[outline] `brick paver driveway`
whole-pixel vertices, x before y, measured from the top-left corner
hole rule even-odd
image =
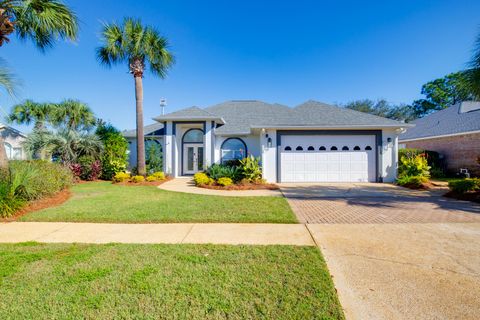
[[[474,203],[449,199],[441,196],[447,190],[423,191],[415,191],[388,184],[358,183],[349,184],[343,183],[335,184],[281,184],[281,189],[300,222],[305,223],[347,224],[376,223],[419,223],[464,222],[480,222],[480,206]]]

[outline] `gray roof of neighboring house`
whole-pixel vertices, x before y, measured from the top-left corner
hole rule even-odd
[[[250,134],[252,128],[312,127],[336,128],[343,127],[406,127],[406,124],[396,121],[360,112],[341,107],[333,106],[314,101],[308,101],[294,108],[279,104],[272,104],[254,100],[235,100],[225,102],[203,109],[196,107],[181,110],[162,116],[154,118],[158,121],[189,119],[223,119],[225,124],[216,129],[217,134],[230,135],[234,134],[243,135]]]
[[[480,130],[480,102],[462,102],[440,111],[438,111],[425,117],[412,122],[416,126],[409,129],[399,137],[400,141],[431,137],[454,134],[457,134]]]
[[[20,131],[6,124],[0,122],[0,129],[7,129],[11,130],[17,134],[24,137],[27,137],[27,135]]]
[[[164,125],[161,123],[157,123],[159,122],[155,123],[150,125],[144,126],[144,135],[150,135],[155,132],[164,128]],[[122,135],[126,138],[135,138],[136,136],[136,129],[131,129],[133,130],[126,130],[122,132]]]

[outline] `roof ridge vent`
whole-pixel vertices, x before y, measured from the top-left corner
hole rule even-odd
[[[475,111],[480,110],[480,101],[464,101],[460,103],[459,112],[460,114]]]

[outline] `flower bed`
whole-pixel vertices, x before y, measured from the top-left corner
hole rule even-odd
[[[194,181],[196,186],[204,188],[222,190],[248,190],[265,189],[276,190],[280,188],[276,185],[267,183],[262,178],[262,171],[259,163],[259,159],[252,156],[250,156],[241,160],[235,161],[228,164],[215,164],[210,167],[204,172],[200,172],[194,175]]]
[[[151,175],[147,176],[146,178],[138,175],[132,176],[128,173],[121,172],[116,174],[113,178],[113,182],[114,184],[130,186],[157,186],[162,184],[172,179],[170,176],[165,176],[163,172],[156,172]]]

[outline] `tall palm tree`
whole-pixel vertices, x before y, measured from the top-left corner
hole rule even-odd
[[[44,130],[47,122],[51,121],[52,118],[56,109],[54,105],[50,103],[38,103],[31,100],[27,100],[22,103],[16,105],[12,107],[12,111],[9,116],[9,121],[20,124],[30,125],[33,121],[35,130]]]
[[[171,67],[174,62],[174,58],[168,49],[168,41],[165,37],[161,36],[157,30],[150,26],[143,26],[140,20],[126,17],[121,25],[114,23],[104,25],[102,32],[102,38],[103,46],[97,48],[97,57],[101,64],[109,67],[113,64],[122,63],[128,63],[130,73],[133,75],[135,84],[136,108],[137,157],[137,170],[140,175],[146,175],[145,160],[145,151],[143,125],[143,85],[142,80],[147,64],[151,73],[162,78],[166,77],[167,70]]]
[[[59,39],[65,39],[76,40],[78,32],[78,23],[77,18],[72,10],[61,2],[56,0],[2,0],[0,3],[0,47],[9,42],[9,36],[15,32],[20,39],[30,39],[39,50],[43,51],[47,48],[52,47],[55,41]],[[0,169],[4,169],[8,168],[8,160],[4,146],[4,139],[0,134]],[[11,84],[12,82],[4,82],[9,79],[3,74],[3,80],[0,84]]]
[[[94,114],[87,104],[77,100],[67,99],[55,105],[55,109],[54,113],[52,117],[52,123],[55,125],[64,125],[67,129],[71,130],[88,129],[92,127],[96,124],[96,119]]]

